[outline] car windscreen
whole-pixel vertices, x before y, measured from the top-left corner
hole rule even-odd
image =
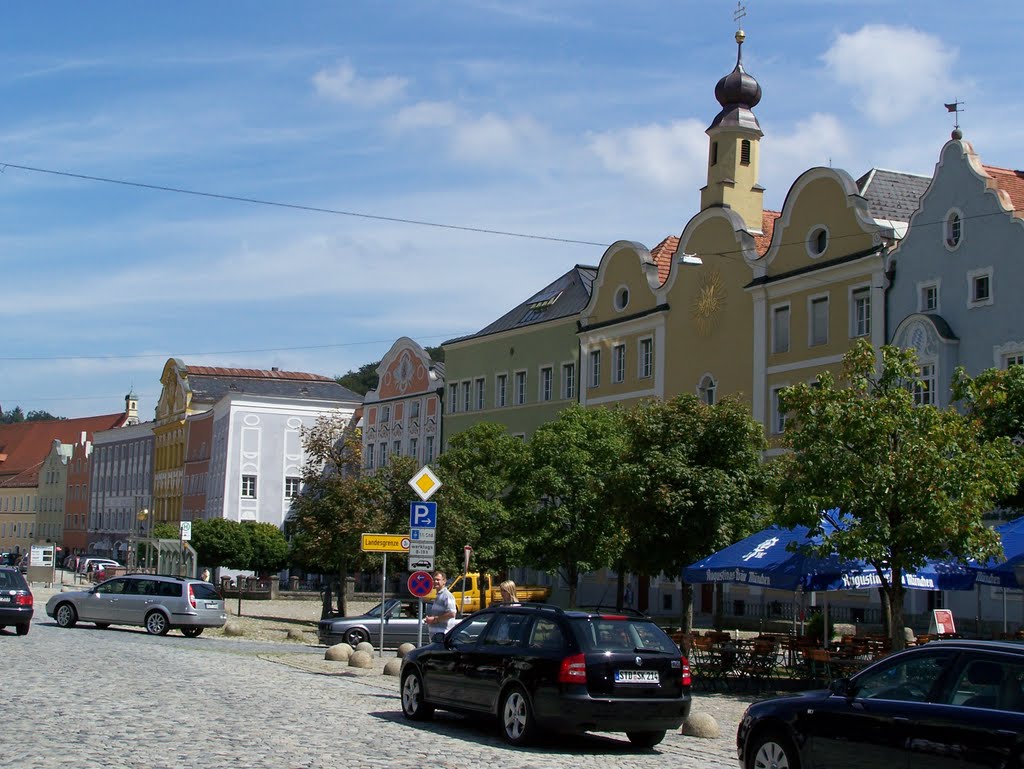
[[[619,617],[580,617],[571,619],[573,627],[584,651],[608,651],[612,652],[635,651],[647,651],[678,655],[679,649],[667,634],[652,621],[643,619]]]

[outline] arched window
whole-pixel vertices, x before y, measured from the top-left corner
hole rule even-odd
[[[948,248],[956,248],[959,244],[962,234],[962,221],[958,212],[952,211],[947,216],[945,224],[945,241]]]
[[[745,139],[741,141],[741,146],[740,159],[741,165],[749,165],[751,160],[751,144],[750,140]]]
[[[710,406],[715,405],[716,399],[717,384],[711,375],[707,374],[701,380],[698,387],[698,394],[701,400],[706,404]]]

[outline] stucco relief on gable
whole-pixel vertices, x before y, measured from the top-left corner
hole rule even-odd
[[[914,320],[898,333],[895,341],[897,346],[916,350],[919,358],[923,360],[932,359],[938,356],[939,341],[938,336],[931,324],[923,320]]]
[[[377,389],[380,398],[389,398],[427,390],[429,376],[427,368],[419,356],[414,354],[412,350],[406,348],[399,353],[397,358],[381,375],[379,385]]]

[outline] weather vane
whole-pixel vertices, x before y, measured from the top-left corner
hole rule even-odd
[[[954,130],[959,130],[959,113],[963,111],[962,105],[965,103],[961,101],[955,101],[952,103],[945,103],[944,105],[947,111],[955,114]]]
[[[741,27],[741,20],[746,14],[746,7],[742,4],[741,0],[737,0],[737,6],[736,10],[733,15],[734,17],[734,21],[736,21],[738,29]]]

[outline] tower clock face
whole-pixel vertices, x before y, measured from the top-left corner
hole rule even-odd
[[[697,294],[692,305],[691,313],[699,333],[704,336],[710,335],[717,325],[718,321],[724,308],[727,298],[724,282],[718,270],[709,270],[702,276]]]

